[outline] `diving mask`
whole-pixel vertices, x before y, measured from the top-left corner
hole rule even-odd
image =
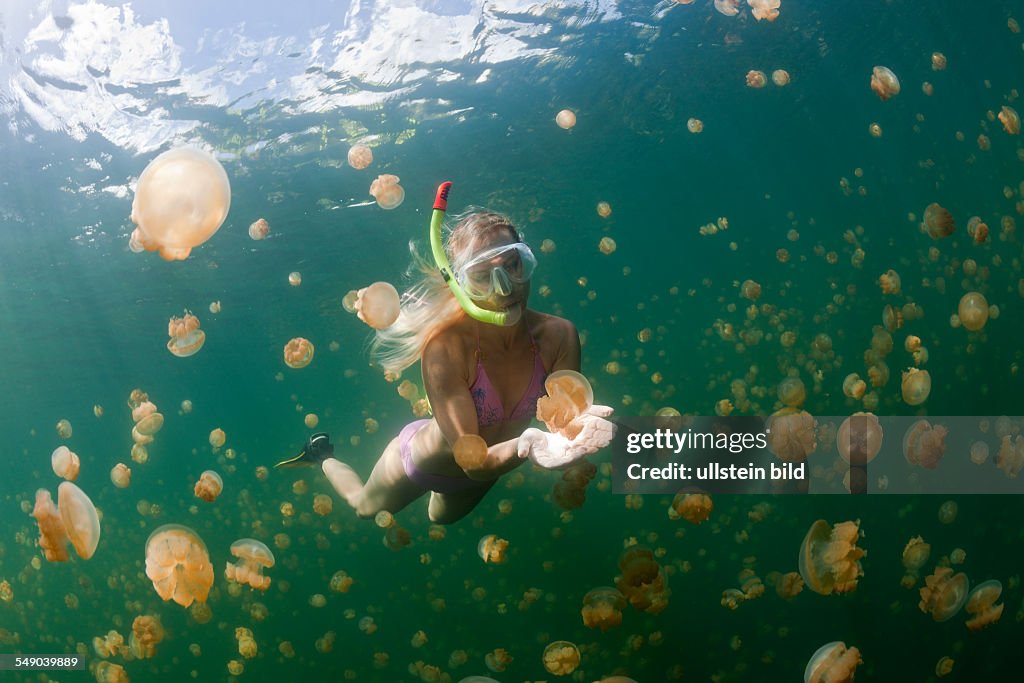
[[[536,258],[526,243],[517,242],[488,249],[476,255],[460,268],[455,275],[456,280],[470,298],[477,300],[485,300],[494,296],[510,296],[515,285],[525,283],[530,280],[537,264]]]

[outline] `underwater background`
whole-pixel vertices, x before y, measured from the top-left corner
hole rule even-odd
[[[128,639],[135,616],[157,615],[167,633],[151,659],[111,658],[134,680],[460,680],[475,673],[502,681],[551,680],[541,656],[551,641],[572,641],[582,655],[572,679],[795,681],[819,646],[838,640],[862,652],[856,680],[934,680],[940,657],[956,660],[946,680],[1015,680],[1021,666],[1023,504],[1018,496],[719,496],[703,525],[671,517],[672,497],[614,495],[605,452],[581,508],[564,510],[551,499],[560,474],[524,467],[501,479],[471,516],[440,531],[427,520],[425,498],[395,516],[412,541],[395,552],[384,544],[385,530],[351,512],[316,469],[257,471],[297,452],[310,432],[303,417],[312,412],[338,445],[338,456],[364,476],[413,411],[366,354],[372,331],[341,305],[346,293],[380,280],[408,286],[409,242],[427,256],[427,224],[436,185],[451,179],[450,211],[483,206],[509,214],[539,257],[530,307],[573,320],[583,339],[583,367],[598,400],[624,415],[650,415],[661,408],[708,416],[727,398],[737,413],[769,415],[779,407],[774,388],[791,372],[804,381],[811,415],[845,415],[868,408],[842,391],[848,373],[869,377],[865,359],[886,304],[924,312],[893,331],[888,382],[870,389],[879,414],[1019,416],[1022,412],[1021,279],[1022,145],[995,116],[1015,101],[1024,69],[1022,2],[782,1],[777,21],[756,21],[745,2],[736,17],[717,12],[714,3],[470,1],[199,3],[16,2],[0,6],[0,213],[0,579],[11,587],[0,605],[0,652],[81,653],[96,668],[93,638],[115,630]],[[156,154],[186,143],[214,151],[231,179],[231,210],[220,230],[182,262],[128,250],[134,182]],[[92,560],[43,561],[31,512],[37,488],[57,491],[49,455],[63,443],[81,457],[79,484],[102,513],[102,539]],[[959,547],[972,585],[994,578],[1003,583],[1001,620],[979,632],[965,629],[963,614],[939,624],[918,608],[920,585],[903,588],[902,549],[918,534],[933,546],[925,573]],[[861,521],[864,576],[849,594],[778,596],[768,575],[795,571],[802,539],[816,519]],[[145,540],[162,524],[185,524],[203,537],[215,570],[208,623],[157,595],[145,574]],[[590,589],[614,585],[622,553],[637,542],[653,550],[672,594],[658,615],[624,606],[621,625],[603,631],[585,627],[579,612]],[[264,540],[278,556],[269,591],[230,591],[222,572],[232,542],[245,536]],[[129,393],[139,387],[167,418],[142,464],[133,462]],[[929,350],[930,397],[917,408],[901,400],[900,372],[915,363],[903,347],[911,333]],[[185,359],[167,353],[166,321],[188,309],[208,335],[201,351]],[[965,291],[981,291],[998,311],[978,333],[949,324]],[[730,609],[720,603],[746,567],[766,582],[765,594]],[[937,241],[918,227],[927,206],[937,201],[957,220],[954,235]],[[367,192],[379,174],[399,175],[406,201],[385,212]],[[295,336],[314,342],[315,359],[302,370],[284,366],[281,348]],[[206,468],[222,474],[225,492],[212,504],[197,500],[191,489]],[[884,102],[868,86],[878,64],[898,75],[903,91]],[[476,546],[487,533],[509,540],[506,562],[483,563]],[[3,680],[86,680],[95,674],[4,672]],[[348,166],[345,155],[357,142],[371,146],[375,161],[364,171]],[[877,279],[890,268],[900,273],[902,292],[883,296]],[[823,440],[808,462],[829,471],[836,448]],[[259,652],[242,658],[235,629],[251,628]],[[130,487],[115,488],[108,472],[119,461],[132,467]],[[752,315],[739,285],[750,278],[763,288]],[[486,657],[501,647],[513,658],[501,672],[489,670]],[[248,226],[261,217],[271,225],[267,240],[250,240]],[[972,215],[990,226],[981,244],[966,230]],[[354,579],[347,593],[329,588],[338,570]],[[770,75],[765,88],[746,87],[751,69]],[[332,496],[333,512],[314,513],[316,494]],[[578,118],[568,131],[554,122],[563,108]],[[207,438],[216,427],[228,435],[215,453]],[[938,517],[948,499],[957,503],[955,520]],[[64,418],[74,429],[65,441],[54,428]],[[770,81],[777,68],[791,75],[783,88]],[[932,70],[933,51],[949,60],[944,70]],[[991,470],[1000,443],[988,434]],[[422,385],[417,365],[401,377]]]

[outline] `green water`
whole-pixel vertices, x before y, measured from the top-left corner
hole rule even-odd
[[[699,526],[668,518],[669,497],[645,496],[638,510],[610,491],[606,470],[589,485],[585,506],[565,515],[550,499],[558,474],[524,468],[499,482],[475,511],[433,541],[424,499],[396,515],[413,542],[397,553],[384,546],[382,529],[353,515],[317,471],[273,471],[262,481],[255,471],[295,452],[309,434],[302,417],[315,412],[348,463],[363,475],[412,413],[368,357],[369,329],[340,306],[344,293],[380,279],[404,286],[410,239],[423,254],[433,189],[452,179],[452,209],[483,206],[509,213],[539,256],[530,305],[573,320],[584,339],[583,366],[599,400],[625,415],[647,415],[664,406],[706,416],[751,369],[749,412],[771,413],[776,383],[793,367],[808,387],[806,411],[841,416],[863,408],[841,392],[847,373],[868,374],[863,359],[885,304],[918,303],[925,315],[895,332],[888,384],[877,389],[879,414],[915,414],[901,399],[899,373],[913,362],[902,341],[917,334],[930,352],[931,395],[920,411],[927,415],[1021,415],[1021,241],[1000,222],[1020,219],[1021,142],[986,115],[1015,104],[1024,55],[1007,19],[1024,20],[1020,2],[785,2],[775,23],[725,17],[700,0],[689,7],[639,2],[544,5],[544,12],[461,3],[418,3],[424,12],[479,21],[485,39],[459,58],[425,57],[402,64],[405,83],[370,69],[351,74],[309,45],[319,25],[339,29],[352,19],[338,3],[315,3],[298,13],[225,5],[214,18],[169,19],[185,65],[168,78],[119,77],[99,48],[83,54],[56,40],[53,48],[86,77],[42,75],[39,43],[25,37],[48,13],[19,6],[1,18],[0,169],[0,456],[8,469],[0,486],[0,578],[11,582],[14,598],[0,604],[2,652],[84,652],[95,666],[92,639],[114,628],[127,638],[138,614],[159,615],[167,634],[153,659],[119,662],[133,680],[224,680],[238,654],[234,628],[251,627],[260,650],[237,680],[415,681],[408,665],[422,660],[452,678],[486,673],[501,681],[550,680],[540,656],[552,640],[571,640],[583,653],[574,680],[595,681],[615,672],[639,680],[798,681],[812,652],[838,639],[863,653],[856,680],[932,680],[940,656],[957,660],[948,680],[1013,680],[1019,672],[1021,504],[1016,496],[959,496],[956,522],[941,525],[936,514],[946,496],[716,497],[711,520]],[[132,183],[155,155],[183,141],[219,151],[232,186],[231,212],[220,231],[182,263],[127,251]],[[818,518],[861,521],[864,575],[852,594],[779,599],[772,588],[732,612],[719,604],[749,558],[758,577],[795,570],[802,537]],[[57,489],[49,463],[60,418],[74,425],[67,445],[82,457],[80,484],[102,512],[102,539],[91,561],[43,561],[29,509],[37,488]],[[927,569],[959,546],[972,585],[993,577],[1004,583],[1002,621],[979,632],[967,631],[962,614],[940,625],[919,610],[917,589],[900,588],[902,547],[919,533],[933,546]],[[206,625],[157,595],[144,573],[144,546],[155,527],[186,524],[204,538],[216,573]],[[657,550],[671,590],[668,607],[657,616],[626,607],[621,625],[605,632],[584,628],[579,611],[589,589],[614,584],[623,548],[635,541]],[[231,595],[222,571],[234,539],[261,537],[278,555],[269,592]],[[131,462],[129,392],[144,389],[167,418],[143,465]],[[178,359],[166,351],[166,320],[186,308],[198,314],[208,341],[196,356]],[[176,91],[180,77],[206,68],[224,55],[210,82],[253,71],[225,102]],[[982,291],[1001,313],[978,334],[951,328],[948,320],[966,290]],[[499,60],[484,48],[507,34],[488,16],[542,29],[520,40],[546,55],[518,54]],[[391,212],[367,204],[369,182],[383,172],[401,176],[406,202]],[[933,201],[953,212],[958,232],[937,243],[917,229],[925,207]],[[747,319],[737,284],[750,278],[784,320]],[[867,87],[873,65],[889,66],[902,80],[902,94],[882,103]],[[316,344],[315,360],[301,371],[284,366],[281,348],[296,335]],[[212,505],[195,499],[191,487],[205,468],[222,472],[226,490]],[[493,532],[511,543],[505,564],[485,565],[475,553],[480,537]],[[238,35],[273,37],[276,31],[295,40],[257,54],[229,50]],[[748,69],[788,69],[792,84],[755,90],[743,86]],[[713,331],[716,319],[766,335],[741,349]],[[196,122],[183,136],[145,135],[158,107],[168,120]],[[344,164],[348,147],[369,137],[376,161],[362,172]],[[883,297],[876,278],[891,267],[902,275],[903,294]],[[3,674],[11,680],[89,680],[91,673]],[[964,226],[976,214],[991,228],[988,244],[973,245]],[[142,2],[134,21],[148,27],[172,8]],[[500,647],[514,658],[503,673],[489,673],[483,657]],[[130,488],[114,489],[108,471],[118,461],[133,467]],[[207,434],[219,426],[236,458],[211,452]],[[246,227],[261,216],[272,225],[269,240],[252,241]],[[338,569],[355,579],[348,593],[332,593],[327,584]],[[553,123],[560,108],[575,110],[579,122],[567,132]],[[830,335],[834,354],[816,358],[812,344],[819,333]],[[329,99],[338,94],[387,95],[374,104]],[[335,499],[331,515],[313,514],[313,495]],[[702,237],[698,228],[722,216],[730,229]],[[945,71],[932,71],[929,56],[938,49],[949,58]],[[386,64],[416,33],[396,33]],[[824,446],[810,461],[830,468],[835,451]],[[962,280],[967,257],[989,273]],[[764,501],[772,511],[757,524],[746,513]],[[781,329],[797,332],[792,349],[779,345]],[[329,653],[315,647],[328,631],[337,635]],[[618,244],[610,256],[597,250],[606,235]],[[313,84],[282,95],[288,78]],[[357,625],[367,615],[379,628],[368,636]],[[861,269],[850,265],[856,245],[866,253]],[[701,135],[686,130],[690,116],[704,121]],[[258,623],[250,613],[258,601],[269,615]],[[448,665],[455,650],[466,651],[466,664]],[[599,200],[611,203],[610,218],[595,213]],[[409,641],[421,629],[429,640],[417,649]],[[541,598],[519,608],[529,588]],[[57,123],[38,114],[48,101]],[[861,226],[855,246],[842,237]],[[160,508],[141,515],[139,500]],[[422,384],[416,366],[403,376]]]

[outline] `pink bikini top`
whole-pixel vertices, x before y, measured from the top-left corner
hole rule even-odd
[[[480,352],[478,335],[477,350],[476,379],[469,389],[473,399],[480,427],[488,427],[506,420],[511,421],[524,419],[535,414],[537,400],[547,394],[544,385],[547,374],[536,345],[531,335],[531,345],[533,350],[534,364],[530,383],[521,399],[515,406],[510,414],[506,415],[498,393],[489,379],[482,363],[482,353]]]

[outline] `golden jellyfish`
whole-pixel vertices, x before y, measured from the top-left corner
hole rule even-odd
[[[348,151],[347,156],[347,160],[350,166],[357,170],[363,170],[372,164],[373,160],[373,154],[371,148],[362,144],[358,144],[351,147]]]
[[[881,126],[876,122],[872,122],[869,126],[869,134],[873,137],[880,138],[883,132]]]
[[[835,524],[832,528],[825,520],[819,519],[813,523],[803,541],[799,555],[799,571],[806,585],[813,591],[822,595],[855,591],[859,577],[864,574],[859,560],[867,553],[856,545],[861,535],[858,522],[849,521]]]
[[[36,520],[40,534],[38,542],[46,560],[52,562],[61,562],[68,561],[69,557],[66,546],[68,541],[66,530],[57,509],[52,500],[50,493],[44,489],[39,489],[36,493],[35,505],[31,515]]]
[[[71,424],[67,419],[60,419],[56,425],[55,428],[59,438],[66,440],[71,437],[73,432]]]
[[[785,406],[793,408],[799,408],[806,401],[806,388],[803,382],[797,377],[790,376],[783,379],[779,384],[777,388],[777,393],[780,401]]]
[[[786,462],[803,462],[817,449],[816,432],[817,423],[812,415],[797,408],[784,408],[770,415],[766,429],[768,449],[778,458]]]
[[[920,598],[919,607],[925,614],[930,614],[935,622],[945,622],[957,614],[967,601],[969,584],[967,576],[962,572],[954,575],[953,570],[948,567],[937,567],[932,575],[927,576],[925,580],[926,585],[919,590]]]
[[[599,241],[599,251],[605,255],[610,255],[616,251],[617,247],[615,240],[610,237],[606,236]]]
[[[205,342],[205,333],[200,328],[200,322],[197,317],[186,310],[181,318],[170,318],[168,326],[168,333],[170,338],[167,344],[168,350],[174,355],[180,357],[187,357],[193,355],[201,349]]]
[[[161,430],[164,423],[164,418],[162,414],[158,412],[151,412],[144,417],[137,421],[134,430],[137,434],[148,437],[152,437]]]
[[[839,640],[822,646],[811,656],[804,673],[804,683],[853,683],[856,667],[863,662],[859,650],[855,647],[848,648]]]
[[[369,194],[374,197],[378,205],[381,209],[389,210],[397,208],[404,200],[405,192],[399,183],[400,177],[389,174],[381,174],[371,183]]]
[[[457,439],[453,446],[454,457],[457,464],[464,470],[469,471],[481,467],[488,457],[488,446],[483,438],[475,434],[464,434]]]
[[[550,432],[557,432],[570,439],[575,438],[582,427],[573,421],[593,406],[593,389],[586,377],[576,371],[568,370],[560,370],[550,374],[545,381],[546,396],[540,398],[537,402],[536,418],[544,423]]]
[[[95,676],[97,683],[129,683],[130,680],[127,673],[123,667],[117,664],[107,661],[101,661],[96,665]]]
[[[935,670],[936,676],[941,677],[948,675],[952,672],[955,662],[953,659],[947,656],[943,656],[936,664]]]
[[[315,350],[313,345],[308,339],[297,337],[292,339],[284,346],[283,355],[285,364],[289,367],[295,369],[300,369],[309,365],[313,358]]]
[[[505,562],[508,556],[506,556],[509,545],[508,541],[500,538],[493,534],[489,534],[481,538],[478,544],[478,554],[485,563],[496,564],[501,564]]]
[[[1015,479],[1024,467],[1024,437],[1018,434],[1014,440],[1009,433],[1002,436],[1000,447],[996,457],[996,466],[1004,473],[1007,478]]]
[[[998,622],[1003,612],[1004,604],[994,605],[1002,593],[1002,584],[997,580],[988,580],[978,585],[970,592],[965,607],[966,611],[973,616],[966,623],[967,628],[973,631],[979,630],[991,624]]]
[[[714,0],[714,8],[720,13],[726,16],[735,16],[739,13],[741,0]]]
[[[310,429],[314,429],[319,423],[319,418],[315,413],[310,413],[304,416],[304,423],[306,427]]]
[[[294,287],[297,287],[301,285],[302,279],[301,273],[297,271],[294,271],[289,274],[287,279],[290,285]]]
[[[901,280],[899,274],[891,268],[888,271],[880,276],[878,282],[883,294],[899,294],[901,290]]]
[[[612,208],[610,204],[606,201],[602,201],[597,204],[596,209],[599,216],[603,218],[606,218],[612,214]]]
[[[581,660],[581,654],[576,645],[567,641],[555,641],[546,646],[542,656],[543,665],[548,672],[556,676],[563,676],[571,674],[578,668]]]
[[[874,91],[883,102],[900,93],[900,84],[898,79],[894,73],[886,67],[882,66],[874,66],[872,74],[870,84],[872,91]]]
[[[69,481],[76,481],[80,470],[80,460],[78,456],[65,446],[60,446],[51,453],[51,466],[53,471],[57,476]]]
[[[146,167],[139,178],[131,211],[131,220],[138,226],[132,234],[132,244],[148,251],[158,251],[164,260],[182,260],[188,257],[191,249],[204,243],[221,227],[229,211],[231,196],[229,180],[223,167],[211,154],[192,147],[182,147],[162,153]]]
[[[616,587],[635,609],[657,615],[667,607],[670,593],[667,584],[667,574],[657,561],[653,552],[644,546],[634,545],[623,552],[618,564],[621,574],[615,578]]]
[[[704,128],[704,122],[700,119],[690,117],[687,122],[687,128],[689,132],[694,134],[698,134],[702,132]]]
[[[943,53],[939,52],[933,52],[931,56],[931,63],[933,71],[940,71],[945,69],[947,65],[947,59]]]
[[[928,469],[935,469],[945,452],[945,441],[948,431],[943,425],[932,426],[927,420],[917,420],[907,431],[903,440],[903,452],[908,463]]]
[[[114,486],[118,488],[126,488],[130,485],[131,471],[129,467],[122,463],[118,463],[110,470],[110,479]]]
[[[1005,132],[1011,135],[1018,135],[1021,129],[1020,118],[1016,110],[1008,106],[1003,106],[998,115],[999,120],[1002,124]]]
[[[937,203],[933,202],[926,207],[924,214],[924,221],[923,226],[925,231],[934,239],[941,239],[950,235],[955,231],[955,222],[951,213],[946,209]]]
[[[750,7],[752,15],[759,21],[764,20],[771,22],[775,21],[779,15],[779,8],[781,4],[781,0],[747,0]],[[785,85],[780,83],[776,85]]]
[[[929,558],[931,547],[920,535],[911,539],[905,547],[902,554],[902,562],[905,569],[916,577],[918,571],[922,568]]]
[[[207,502],[213,502],[223,492],[223,480],[217,472],[210,470],[202,472],[199,479],[194,486],[194,495],[199,498]]]
[[[973,332],[978,331],[984,328],[989,318],[990,309],[987,301],[984,295],[979,292],[967,292],[961,299],[958,306],[958,314],[961,324],[968,330]]]
[[[758,89],[765,87],[767,83],[767,78],[764,72],[759,70],[749,70],[745,77],[746,85],[751,88]]]
[[[129,647],[132,654],[139,659],[153,658],[156,653],[156,646],[164,639],[164,630],[158,616],[140,615],[133,620],[132,631],[129,641]]]
[[[858,466],[864,465],[872,461],[879,453],[883,439],[883,431],[877,417],[873,413],[857,412],[844,420],[837,432],[837,446],[840,456],[848,463]]]
[[[73,483],[65,481],[58,488],[58,509],[68,538],[80,557],[87,560],[93,556],[100,539],[100,526],[98,514],[92,502],[86,494]]]
[[[192,529],[176,524],[168,524],[157,528],[150,536],[146,544],[146,575],[151,580],[158,595],[165,601],[172,600],[183,607],[189,607],[194,602],[205,603],[214,580],[214,574],[207,549],[201,538]]]
[[[485,664],[490,671],[495,672],[501,672],[505,671],[508,665],[513,661],[513,657],[503,648],[498,648],[485,654]]]
[[[761,296],[762,292],[761,285],[755,281],[747,279],[740,286],[740,296],[755,303]]]
[[[914,368],[909,368],[902,374],[901,391],[903,399],[908,405],[916,406],[920,405],[926,401],[930,393],[931,387],[931,382],[930,373],[926,370],[921,370]]]
[[[576,125],[577,119],[575,113],[568,109],[563,109],[556,114],[555,121],[560,128],[567,130],[572,128]]]
[[[235,581],[244,585],[248,585],[257,590],[265,591],[269,588],[271,581],[270,577],[262,575],[262,569],[273,567],[275,563],[274,555],[266,545],[257,540],[249,538],[236,540],[231,546],[230,551],[233,556],[239,559],[237,566],[226,562],[225,576],[230,581]]]
[[[219,301],[214,301],[210,303],[209,308],[210,313],[217,314],[221,312],[222,308],[221,302]]]
[[[259,241],[264,239],[269,235],[270,229],[269,223],[264,218],[259,218],[251,224],[248,229],[248,233],[251,239],[255,241]]]
[[[325,494],[315,494],[313,502],[313,509],[316,514],[326,517],[333,511],[333,499],[329,496]]]
[[[694,524],[700,524],[708,519],[713,509],[713,502],[709,495],[702,493],[693,493],[681,492],[675,495],[669,509],[669,518],[682,518]]]
[[[791,82],[791,78],[789,72],[783,69],[777,69],[772,72],[772,81],[776,86],[781,87],[787,86]]]
[[[802,591],[804,586],[803,580],[798,572],[788,572],[785,574],[780,575],[776,581],[775,586],[777,595],[784,599],[792,599]]]
[[[851,373],[843,380],[843,392],[845,396],[857,400],[862,399],[866,390],[866,384],[857,373]]]
[[[385,329],[391,326],[397,319],[400,313],[400,297],[394,286],[387,282],[380,281],[358,291],[358,296],[354,304],[358,318],[374,329]]]
[[[226,434],[221,428],[215,428],[210,432],[208,440],[211,446],[215,449],[220,449],[226,442]]]

